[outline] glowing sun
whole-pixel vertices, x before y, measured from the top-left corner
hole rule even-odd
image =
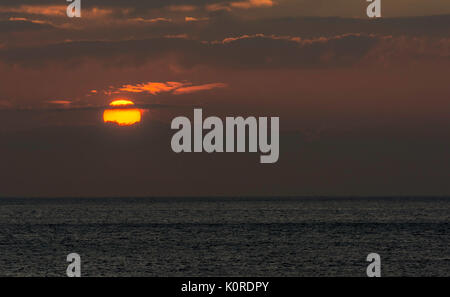
[[[135,108],[127,108],[134,105],[134,102],[124,99],[119,99],[112,101],[109,105],[114,108],[104,110],[103,119],[105,123],[115,123],[121,126],[130,126],[135,124],[141,122],[142,114],[142,110]]]
[[[115,107],[120,106],[125,106],[134,105],[134,102],[130,100],[124,99],[117,99],[113,101],[108,105]]]

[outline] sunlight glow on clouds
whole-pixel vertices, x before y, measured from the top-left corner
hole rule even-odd
[[[187,94],[197,92],[219,88],[227,87],[227,85],[223,83],[212,83],[200,85],[192,85],[192,83],[186,82],[149,82],[140,84],[131,85],[133,84],[124,85],[115,92],[146,93],[154,95],[161,93],[166,93],[171,92],[175,95]]]
[[[11,13],[22,13],[35,15],[56,16],[62,16],[66,17],[66,6],[64,5],[50,5],[46,6],[42,5],[43,6],[29,5],[21,5],[16,7],[0,6],[0,12]]]
[[[207,84],[195,86],[191,86],[183,87],[179,88],[172,92],[176,95],[182,94],[186,94],[193,93],[201,91],[214,89],[217,88],[223,88],[227,86],[226,84],[220,83],[210,83],[212,84]]]
[[[248,1],[232,2],[230,5],[231,7],[236,8],[247,9],[255,7],[271,7],[275,5],[275,2],[271,0],[246,0]]]
[[[71,101],[67,100],[54,100],[50,101],[47,101],[47,103],[61,105],[68,105],[72,103]]]
[[[146,19],[142,18],[138,18],[130,19],[133,21],[146,23],[150,23],[167,22],[172,22],[172,19],[168,18],[158,17],[160,18]]]
[[[191,5],[173,5],[168,7],[168,10],[176,12],[189,12],[194,11],[198,9],[198,7]]]
[[[185,17],[185,21],[187,22],[191,22],[206,21],[210,19],[207,17],[202,18],[190,17],[186,16],[188,17]]]
[[[47,17],[53,17],[66,18],[67,16],[66,12],[67,6],[65,5],[30,5],[8,6],[0,6],[0,13],[11,13],[31,15],[39,15]],[[89,8],[83,7],[83,17],[92,18],[104,17],[112,15],[114,9],[110,8],[99,8],[95,7]]]
[[[272,7],[278,4],[274,1],[270,0],[246,0],[244,1],[239,1],[227,3],[215,3],[207,5],[206,6],[206,10],[211,11],[219,11],[221,10],[230,11],[234,8],[239,9],[262,8],[263,7]]]
[[[135,93],[144,93],[146,92],[155,95],[162,92],[168,92],[172,90],[180,87],[183,86],[183,83],[177,82],[168,82],[164,83],[154,82],[150,82],[146,83],[133,85],[125,85],[118,89],[121,91]]]

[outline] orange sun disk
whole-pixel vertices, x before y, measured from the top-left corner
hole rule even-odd
[[[120,106],[125,106],[134,105],[134,102],[130,100],[124,99],[117,99],[113,101],[108,105],[115,107]]]
[[[118,124],[120,126],[130,126],[140,122],[142,117],[142,110],[135,108],[115,108],[113,109],[106,109],[103,114],[103,119],[105,123],[109,122]],[[127,106],[131,106],[135,104],[132,101],[123,99],[118,99],[110,103],[110,106],[114,107]]]

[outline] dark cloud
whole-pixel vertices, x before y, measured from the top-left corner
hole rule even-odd
[[[283,35],[298,36],[305,38],[325,36],[327,37],[349,33],[359,33],[389,35],[427,36],[446,37],[450,36],[450,15],[442,15],[438,16],[397,18],[386,18],[374,20],[354,18],[326,17],[297,17],[275,18],[268,18],[263,20],[243,21],[236,19],[218,19],[214,25],[214,18],[212,26],[204,29],[216,30],[216,34],[222,34],[226,35],[232,33],[254,34],[259,33]],[[211,36],[212,32],[210,33],[205,35]]]
[[[148,8],[156,8],[163,7],[171,5],[203,5],[211,3],[231,2],[235,2],[238,0],[154,0],[150,1],[136,0],[83,0],[81,4],[85,7],[125,7]],[[38,0],[40,1],[32,0],[2,0],[1,6],[9,6],[32,5],[38,6],[47,5],[61,5],[61,3],[66,4],[66,1],[56,0]]]
[[[328,18],[306,17],[244,20],[226,13],[211,15],[207,21],[201,22],[184,22],[185,14],[180,18],[166,18],[172,21],[150,22],[161,18],[163,15],[158,14],[142,18],[130,17],[116,17],[92,21],[85,19],[78,21],[65,18],[63,23],[30,19],[25,21],[0,21],[0,31],[9,33],[22,32],[23,35],[11,37],[8,33],[0,37],[0,42],[12,47],[52,43],[58,43],[68,40],[75,41],[79,40],[88,41],[116,41],[138,39],[162,38],[168,36],[180,36],[201,41],[207,41],[222,40],[226,38],[260,34],[269,35],[299,37],[303,39],[312,39],[322,37],[330,38],[351,33],[366,35],[372,34],[398,37],[402,36],[426,38],[448,38],[450,34],[450,15],[423,17],[397,18],[389,18],[378,20],[340,18],[334,17]],[[38,31],[38,35],[32,33]]]
[[[281,36],[251,35],[210,43],[206,43],[193,40],[174,38],[159,38],[144,40],[134,40],[114,42],[71,42],[32,48],[6,49],[0,51],[0,57],[9,64],[16,64],[24,66],[37,66],[49,63],[62,63],[76,67],[87,60],[103,61],[105,67],[115,67],[119,65],[138,65],[150,61],[170,59],[182,67],[189,68],[200,66],[243,68],[310,68],[349,67],[361,61],[367,54],[372,54],[371,58],[375,60],[379,57],[395,56],[394,52],[402,53],[404,59],[425,57],[439,59],[448,59],[448,39],[433,41],[412,39],[362,34],[345,34],[329,38],[303,39],[295,37]],[[420,44],[422,48],[414,48],[414,44]],[[439,48],[435,43],[440,44]]]
[[[31,21],[25,20],[10,20],[6,21],[0,21],[0,32],[3,33],[19,32],[28,31],[46,30],[50,30],[54,29],[54,26],[44,23],[39,23]]]
[[[368,4],[364,1],[358,0],[336,0],[332,1],[326,0],[278,0],[274,6],[262,16],[273,16],[277,17],[284,16],[328,16],[365,17],[365,9]],[[96,7],[101,8],[112,8],[132,10],[136,12],[143,12],[150,9],[158,9],[170,6],[190,5],[200,7],[213,4],[219,4],[225,6],[231,3],[242,2],[250,2],[245,0],[154,0],[150,1],[136,0],[83,0],[83,7],[88,8]],[[444,0],[398,0],[383,2],[383,15],[390,17],[394,16],[429,15],[450,13],[450,5],[448,1]],[[17,7],[23,5],[37,6],[52,5],[66,5],[65,1],[59,0],[42,0],[38,1],[30,0],[2,0],[1,6]],[[247,5],[235,5],[235,8],[245,8]],[[247,9],[244,9],[248,13]]]

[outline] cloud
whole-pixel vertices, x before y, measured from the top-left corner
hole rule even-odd
[[[284,36],[257,34],[237,36],[219,41],[209,42],[178,38],[155,38],[143,40],[131,40],[116,42],[71,42],[31,48],[0,49],[0,59],[9,64],[37,67],[49,63],[63,65],[68,63],[74,67],[82,66],[92,59],[104,63],[106,67],[120,66],[120,67],[141,65],[148,62],[161,63],[162,67],[188,69],[203,66],[215,68],[241,69],[245,68],[256,69],[289,69],[351,67],[363,61],[368,62],[373,59],[372,65],[377,66],[376,62],[379,57],[385,57],[384,63],[393,63],[426,60],[448,60],[449,39],[417,38],[386,36],[371,34],[350,33],[335,36],[306,39],[296,36]],[[151,84],[123,86],[131,92],[146,90],[150,93],[176,89],[183,85]],[[390,58],[400,56],[401,60]]]
[[[205,6],[206,10],[211,12],[222,11],[230,11],[232,10],[230,6],[224,3],[212,3],[214,4],[209,4]]]
[[[168,22],[172,22],[172,19],[170,18],[166,18],[161,17],[157,18],[149,19],[140,18],[136,18],[130,19],[133,21],[148,23]]]
[[[247,9],[255,7],[270,7],[274,5],[273,0],[245,0],[241,1],[235,0],[155,0],[149,1],[131,0],[127,1],[117,0],[110,0],[106,1],[100,0],[91,0],[83,2],[82,6],[83,12],[83,17],[91,18],[92,17],[100,17],[116,15],[132,15],[142,17],[153,11],[165,11],[175,13],[190,12],[198,10],[205,11],[211,5],[215,5],[239,9]],[[67,4],[61,4],[61,0],[44,0],[40,1],[22,0],[18,1],[2,0],[0,7],[0,13],[11,13],[31,15],[40,15],[50,17],[66,17]]]
[[[191,12],[199,9],[197,8],[199,7],[192,5],[171,5],[166,8],[170,11],[177,12]]]
[[[218,88],[223,88],[227,86],[226,84],[222,83],[213,83],[198,85],[193,85],[189,82],[149,82],[141,84],[131,84],[125,85],[112,92],[113,93],[125,92],[134,93],[148,93],[154,95],[162,93],[171,93],[175,95],[188,94]]]
[[[186,34],[180,34],[170,35],[171,34],[164,36],[165,38],[174,39],[189,39],[189,36]]]
[[[8,6],[4,6],[5,2],[0,5],[0,13],[19,13],[33,15],[57,16],[62,16],[67,17],[66,13],[67,5],[24,5]]]
[[[247,9],[254,8],[271,7],[277,4],[272,0],[246,0],[244,1],[236,1],[224,2],[208,4],[205,7],[207,11],[222,11],[220,10],[227,11],[231,11],[234,9]]]
[[[39,20],[30,20],[26,18],[11,17],[6,21],[0,21],[0,32],[11,33],[17,32],[34,31],[51,30],[56,28],[48,22]]]
[[[220,40],[227,38],[247,35],[251,36],[262,33],[266,36],[285,36],[300,37],[304,39],[312,39],[322,37],[331,37],[351,33],[402,36],[444,38],[450,36],[450,16],[422,17],[374,20],[351,18],[321,18],[317,17],[301,18],[247,18],[224,12],[219,13],[195,12],[195,14],[185,13],[175,13],[165,10],[152,11],[148,13],[134,13],[127,10],[113,10],[113,14],[107,17],[85,18],[78,20],[70,20],[66,17],[62,18],[49,18],[39,15],[6,14],[4,22],[0,12],[0,32],[6,32],[12,34],[0,34],[0,43],[7,47],[18,47],[35,45],[56,44],[67,40],[76,41],[101,41],[140,40],[167,36],[186,35],[191,39],[207,41]],[[187,21],[203,20],[207,17],[209,21],[200,23],[192,22],[186,23],[186,16],[190,17]],[[29,21],[7,21],[10,17],[18,19],[22,18]],[[32,21],[48,22],[48,24],[38,24]],[[21,34],[10,35],[17,32]]]
[[[194,0],[154,0],[150,1],[134,0],[122,1],[124,0],[110,0],[106,1],[102,0],[91,0],[83,2],[83,7],[88,8],[97,8],[101,7],[122,9],[135,8],[139,10],[146,10],[166,8],[172,11],[192,11],[209,4],[236,5],[233,3],[247,3],[241,5],[247,5],[253,7],[263,7],[272,6],[276,3],[272,0]],[[38,2],[34,0],[2,0],[0,7],[13,9],[22,8],[31,9],[34,7],[64,7],[64,13],[66,6],[60,4],[61,0],[41,0]],[[241,4],[237,4],[238,8]]]
[[[47,101],[47,103],[59,105],[68,105],[72,103],[71,101],[67,100],[54,100],[50,101]]]
[[[232,2],[231,1],[230,6],[233,8],[247,9],[251,8],[260,7],[271,7],[275,5],[276,4],[274,1],[270,0],[248,0],[244,1]]]
[[[185,19],[186,22],[193,22],[206,21],[210,19],[207,17],[199,18],[186,16]]]
[[[241,40],[249,39],[262,38],[266,38],[274,40],[284,40],[296,42],[301,43],[302,41],[309,42],[313,42],[314,40],[303,39],[299,37],[284,36],[272,35],[267,35],[263,34],[259,33],[261,34],[245,35],[239,36],[226,38],[221,41],[214,41],[211,43],[216,44],[220,43],[225,44],[235,42]]]
[[[132,15],[136,17],[148,17],[148,14],[156,11],[160,12],[179,13],[191,11],[231,11],[235,15],[243,16],[250,9],[255,9],[254,17],[266,19],[267,15],[262,8],[278,7],[270,12],[272,18],[280,18],[306,16],[316,16],[327,17],[331,16],[350,17],[360,17],[365,18],[365,6],[361,5],[360,1],[352,0],[334,0],[324,6],[324,1],[310,0],[282,0],[278,1],[270,0],[154,0],[150,1],[134,0],[89,0],[82,3],[83,11],[89,11],[93,8],[98,8],[100,13],[104,11],[112,11],[112,15]],[[449,14],[450,10],[449,0],[431,0],[427,2],[422,0],[409,0],[407,6],[401,1],[388,4],[383,12],[385,17]],[[64,16],[67,4],[62,0],[1,0],[0,8],[6,9],[10,12],[14,9],[16,13],[38,14],[59,17]],[[61,6],[61,9],[47,9]],[[19,7],[22,11],[18,12]]]
[[[52,18],[67,18],[67,5],[53,4],[55,5],[46,5],[41,2],[37,4],[34,1],[33,5],[20,5],[12,6],[14,5],[7,6],[0,4],[0,13],[15,14],[31,16],[38,16]],[[82,18],[100,18],[112,15],[114,11],[112,8],[101,6],[87,7],[83,5],[82,12]]]
[[[168,92],[177,88],[181,87],[185,84],[184,83],[178,82],[168,82],[164,83],[158,82],[146,82],[148,83],[131,85],[132,84],[125,85],[119,88],[118,91],[134,93],[149,93],[153,95],[156,95],[163,92]]]
[[[234,9],[248,9],[252,8],[271,7],[276,5],[276,2],[272,0],[247,0],[243,1],[236,1],[224,2],[208,4],[205,7],[207,11],[221,11],[219,10],[231,11]]]
[[[184,94],[188,94],[197,92],[202,91],[209,90],[217,88],[222,88],[227,87],[227,85],[223,83],[210,83],[212,84],[208,84],[193,86],[183,87],[179,88],[172,92],[176,95]]]

